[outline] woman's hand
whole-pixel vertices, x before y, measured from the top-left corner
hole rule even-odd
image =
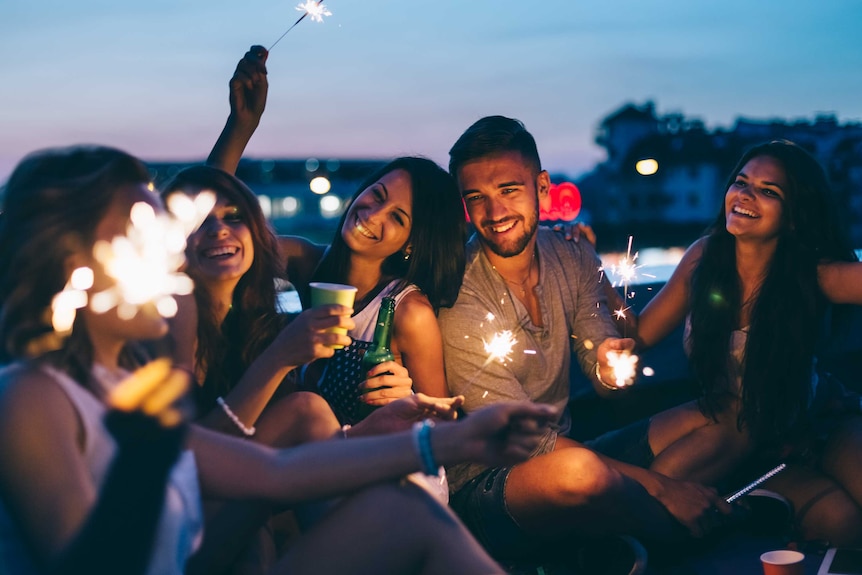
[[[190,374],[184,370],[172,369],[170,360],[164,358],[155,360],[138,369],[109,393],[107,401],[108,405],[115,410],[126,413],[141,412],[146,416],[155,419],[163,428],[172,428],[181,425],[191,415],[181,401],[185,398],[191,382]]]
[[[348,346],[353,341],[349,336],[328,331],[336,326],[348,331],[356,326],[351,316],[353,309],[337,304],[329,304],[314,307],[299,314],[279,333],[273,345],[279,352],[280,362],[284,365],[297,366],[312,362],[317,359],[331,357],[334,353],[333,345]]]
[[[264,111],[268,92],[267,70],[265,64],[269,54],[264,47],[255,45],[251,47],[238,63],[235,71],[229,82],[230,94],[229,99],[232,119],[243,125],[257,127]]]
[[[582,237],[595,247],[597,239],[596,235],[592,227],[582,222],[574,222],[576,223],[564,224],[556,224],[552,227],[553,231],[564,234],[565,239],[578,243]]]
[[[421,393],[417,393],[391,402],[376,410],[351,428],[348,433],[350,437],[386,434],[401,431],[408,429],[416,422],[428,418],[433,418],[439,420],[454,420],[457,416],[457,410],[463,403],[465,397],[459,396],[452,398],[439,398],[431,397]]]
[[[722,525],[734,511],[733,507],[724,500],[715,489],[695,482],[675,480],[659,474],[654,474],[659,478],[658,487],[650,490],[650,494],[658,500],[678,522],[684,526],[693,537],[699,538],[707,535],[716,528]]]
[[[413,382],[406,368],[393,360],[376,365],[366,374],[367,379],[358,385],[362,394],[360,398],[363,402],[369,405],[382,406],[411,395]]]

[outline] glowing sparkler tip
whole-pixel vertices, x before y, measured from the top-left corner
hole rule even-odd
[[[517,342],[511,330],[506,330],[494,334],[490,341],[483,341],[485,352],[489,354],[488,362],[497,360],[503,363],[511,360],[512,349]]]
[[[299,11],[304,12],[313,20],[322,24],[324,16],[331,16],[332,14],[326,7],[322,6],[322,0],[305,0],[307,1],[296,6],[296,10]]]
[[[625,312],[630,309],[631,309],[631,306],[622,308],[618,309],[613,312],[617,320],[618,319],[624,319],[627,317]]]
[[[626,352],[621,352],[609,351],[607,355],[608,364],[613,370],[616,387],[622,388],[630,384],[634,381],[638,359],[637,355]]]

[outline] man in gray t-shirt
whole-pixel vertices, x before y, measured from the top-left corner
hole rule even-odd
[[[561,418],[531,459],[510,468],[487,469],[477,465],[460,465],[449,470],[453,507],[490,551],[497,556],[515,554],[578,534],[628,533],[667,539],[681,533],[680,522],[693,529],[712,506],[727,507],[713,490],[663,477],[656,473],[602,457],[563,436],[568,429],[569,372],[573,348],[581,368],[600,394],[618,393],[608,354],[632,352],[634,340],[619,338],[600,289],[599,260],[588,242],[572,243],[538,226],[539,203],[549,194],[550,178],[541,167],[534,139],[519,121],[494,115],[479,120],[464,133],[450,150],[450,172],[456,179],[477,234],[469,242],[465,279],[454,307],[439,311],[447,378],[451,393],[464,395],[466,413],[501,400],[524,399],[556,405]]]

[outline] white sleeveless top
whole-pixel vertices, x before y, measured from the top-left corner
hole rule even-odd
[[[354,315],[355,328],[349,331],[348,334],[351,338],[365,342],[369,342],[373,341],[374,332],[379,311],[382,304],[382,298],[389,296],[394,297],[396,308],[407,294],[418,290],[417,286],[410,284],[398,293],[393,296],[391,294],[401,280],[393,280],[372,300],[359,312]]]
[[[203,535],[201,502],[195,461],[192,452],[184,451],[177,460],[168,478],[165,499],[154,542],[154,547],[147,573],[153,575],[182,575],[187,558],[199,547]],[[82,424],[84,435],[83,457],[94,484],[98,489],[103,484],[117,448],[115,441],[102,422],[107,408],[94,395],[63,372],[48,366],[42,368],[66,393]],[[20,536],[5,507],[0,500],[0,573],[37,573]],[[113,384],[98,380],[107,391]]]

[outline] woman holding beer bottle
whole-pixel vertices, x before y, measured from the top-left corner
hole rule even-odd
[[[435,397],[447,397],[448,393],[443,366],[442,341],[436,319],[436,311],[442,306],[453,305],[460,287],[464,266],[464,241],[466,226],[460,194],[448,173],[427,158],[401,157],[387,164],[362,184],[343,215],[330,247],[320,246],[296,237],[279,237],[280,251],[287,256],[287,273],[304,303],[308,301],[308,284],[313,281],[343,283],[357,287],[353,319],[355,327],[348,332],[354,342],[328,359],[305,369],[304,382],[318,385],[318,389],[334,408],[342,423],[356,423],[371,407],[382,405],[414,390]],[[406,368],[413,386],[390,387],[388,383],[367,376],[375,374],[363,367],[362,358],[374,339],[375,329],[385,318],[383,303],[392,298],[391,328],[387,329],[392,357]]]
[[[442,340],[436,319],[437,309],[453,305],[461,285],[465,262],[466,223],[462,200],[455,183],[447,172],[428,159],[416,157],[401,157],[387,164],[360,186],[342,217],[330,246],[317,245],[298,237],[279,237],[278,250],[287,260],[287,278],[298,290],[304,306],[309,306],[308,283],[315,281],[348,284],[357,288],[353,319],[357,326],[348,333],[354,340],[370,342],[376,317],[383,296],[395,296],[396,304],[393,320],[391,350],[396,361],[408,370],[378,368],[374,373],[409,373],[413,384],[399,386],[380,380],[369,382],[341,380],[342,384],[355,391],[357,383],[364,386],[359,402],[373,406],[383,405],[414,390],[435,397],[449,396],[443,366]],[[208,159],[207,164],[234,173],[247,143],[258,126],[265,107],[268,83],[265,65],[267,53],[263,47],[254,46],[240,62],[230,83],[230,116]],[[359,366],[362,345],[355,342],[325,362]],[[321,374],[319,363],[306,370],[305,383],[316,385]]]

